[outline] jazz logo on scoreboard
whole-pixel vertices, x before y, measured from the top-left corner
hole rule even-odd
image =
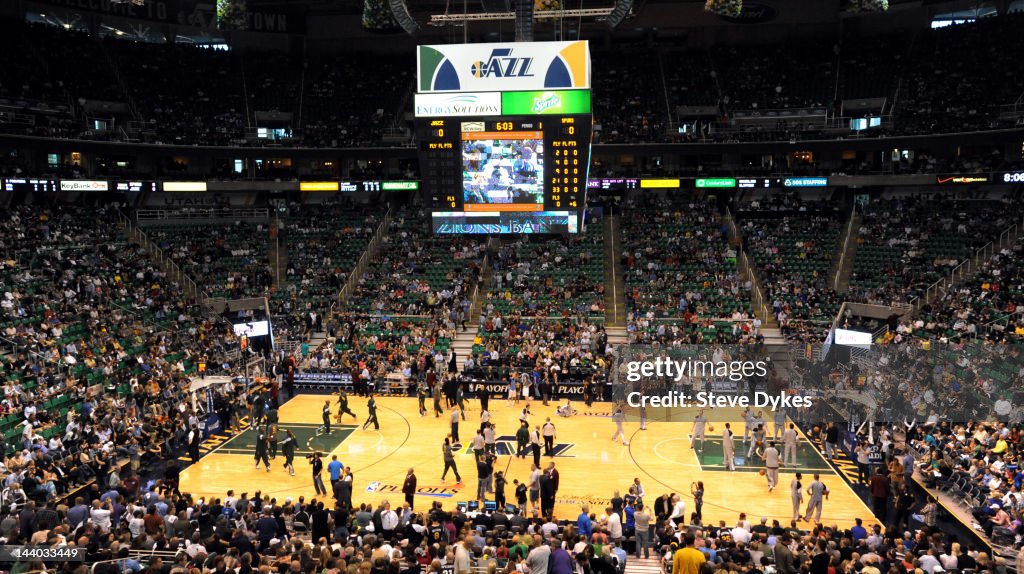
[[[417,53],[417,67],[420,93],[465,91],[470,92],[517,90],[572,89],[588,89],[590,85],[590,55],[587,41],[565,42],[528,42],[419,46]]]

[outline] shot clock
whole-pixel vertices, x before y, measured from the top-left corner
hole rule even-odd
[[[433,86],[416,94],[417,138],[423,188],[431,210],[433,231],[440,234],[474,234],[577,233],[585,206],[592,134],[591,95],[589,88],[589,52],[585,52],[585,71],[577,71],[581,81],[557,87],[549,86],[562,56],[553,57],[543,51],[562,47],[563,42],[539,43],[492,50],[507,58],[526,58],[517,54],[529,52],[532,63],[524,73],[531,73],[537,61],[548,62],[548,73],[525,76],[517,72],[512,78],[492,76],[486,86],[496,88],[510,86],[510,90],[473,92],[436,90],[443,65],[434,72]],[[475,66],[467,76],[448,81],[459,85],[479,83],[481,70],[496,74],[504,68],[498,65]],[[455,64],[462,58],[458,52],[477,50],[477,45],[443,47],[457,75],[462,73]],[[430,75],[423,69],[424,47],[420,46],[420,78]]]

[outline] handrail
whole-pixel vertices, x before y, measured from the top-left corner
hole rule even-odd
[[[490,247],[491,241],[496,241],[496,238],[490,237],[487,242],[488,247],[485,251],[484,257],[482,258],[480,268],[480,274],[474,285],[473,291],[469,298],[470,303],[469,310],[470,316],[466,317],[467,322],[472,318],[471,316],[473,311],[476,307],[477,302],[480,292],[480,288],[483,283],[483,276],[485,271],[491,263],[490,260],[491,249]]]
[[[752,287],[751,292],[753,311],[762,318],[763,325],[767,325],[771,317],[768,312],[768,307],[765,302],[765,297],[758,278],[743,247],[741,235],[730,210],[726,207],[727,226],[730,234],[737,244],[737,270],[750,281]]]
[[[768,312],[768,308],[758,277],[755,275],[754,270],[745,251],[740,250],[738,261],[742,262],[741,272],[747,276],[752,286],[752,303],[755,309],[763,318],[763,322],[767,323],[771,317]]]
[[[932,300],[945,294],[945,290],[957,283],[962,278],[976,271],[975,266],[981,267],[998,251],[1010,245],[1010,237],[1024,232],[1024,218],[1019,222],[1011,225],[1001,233],[999,238],[995,241],[989,242],[975,251],[973,255],[952,269],[947,276],[936,281],[927,288],[922,296],[915,297],[909,302],[916,311]]]
[[[849,221],[847,226],[846,235],[842,248],[841,255],[837,266],[833,284],[833,290],[838,290],[839,281],[842,273],[846,255],[848,250],[849,241],[852,234],[852,227],[857,209],[851,209]]]
[[[264,220],[269,219],[270,211],[266,208],[219,208],[200,207],[196,208],[172,209],[142,209],[136,210],[136,220],[147,221],[167,219],[180,220],[240,219],[257,219]]]
[[[391,314],[384,312],[378,313],[360,313],[351,316],[356,319],[385,320],[420,319],[433,319],[436,315],[415,314],[417,315],[405,314]],[[606,321],[606,317],[599,315],[592,315],[573,313],[568,316],[556,315],[534,316],[522,316],[518,319],[526,321],[549,321],[584,318],[598,322]],[[733,319],[722,319],[731,321]],[[505,317],[508,315],[501,315]]]
[[[356,264],[350,272],[348,277],[329,308],[328,317],[333,317],[336,313],[339,302],[346,300],[349,296],[364,272],[380,243],[383,241],[392,220],[391,210],[388,209]]]
[[[172,280],[184,286],[186,293],[194,297],[197,304],[203,306],[208,298],[206,292],[201,290],[193,279],[186,274],[174,260],[166,256],[163,250],[124,213],[118,210],[119,221],[130,238],[138,242],[166,273],[170,272]]]

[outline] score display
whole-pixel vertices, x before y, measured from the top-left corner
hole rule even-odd
[[[577,233],[579,225],[579,216],[585,206],[592,122],[589,113],[562,116],[546,115],[542,117],[448,118],[422,121],[418,136],[421,158],[421,173],[432,211],[433,228],[436,233]]]
[[[474,234],[577,233],[585,209],[592,134],[589,45],[584,41],[418,46],[418,88],[415,98],[416,132],[423,189],[428,200],[435,234]]]

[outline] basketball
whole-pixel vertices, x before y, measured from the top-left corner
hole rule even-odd
[[[764,476],[766,475],[766,470],[763,468],[758,471],[759,475]]]
[[[709,425],[708,427],[708,431],[711,432],[713,432],[715,430],[713,425]]]

